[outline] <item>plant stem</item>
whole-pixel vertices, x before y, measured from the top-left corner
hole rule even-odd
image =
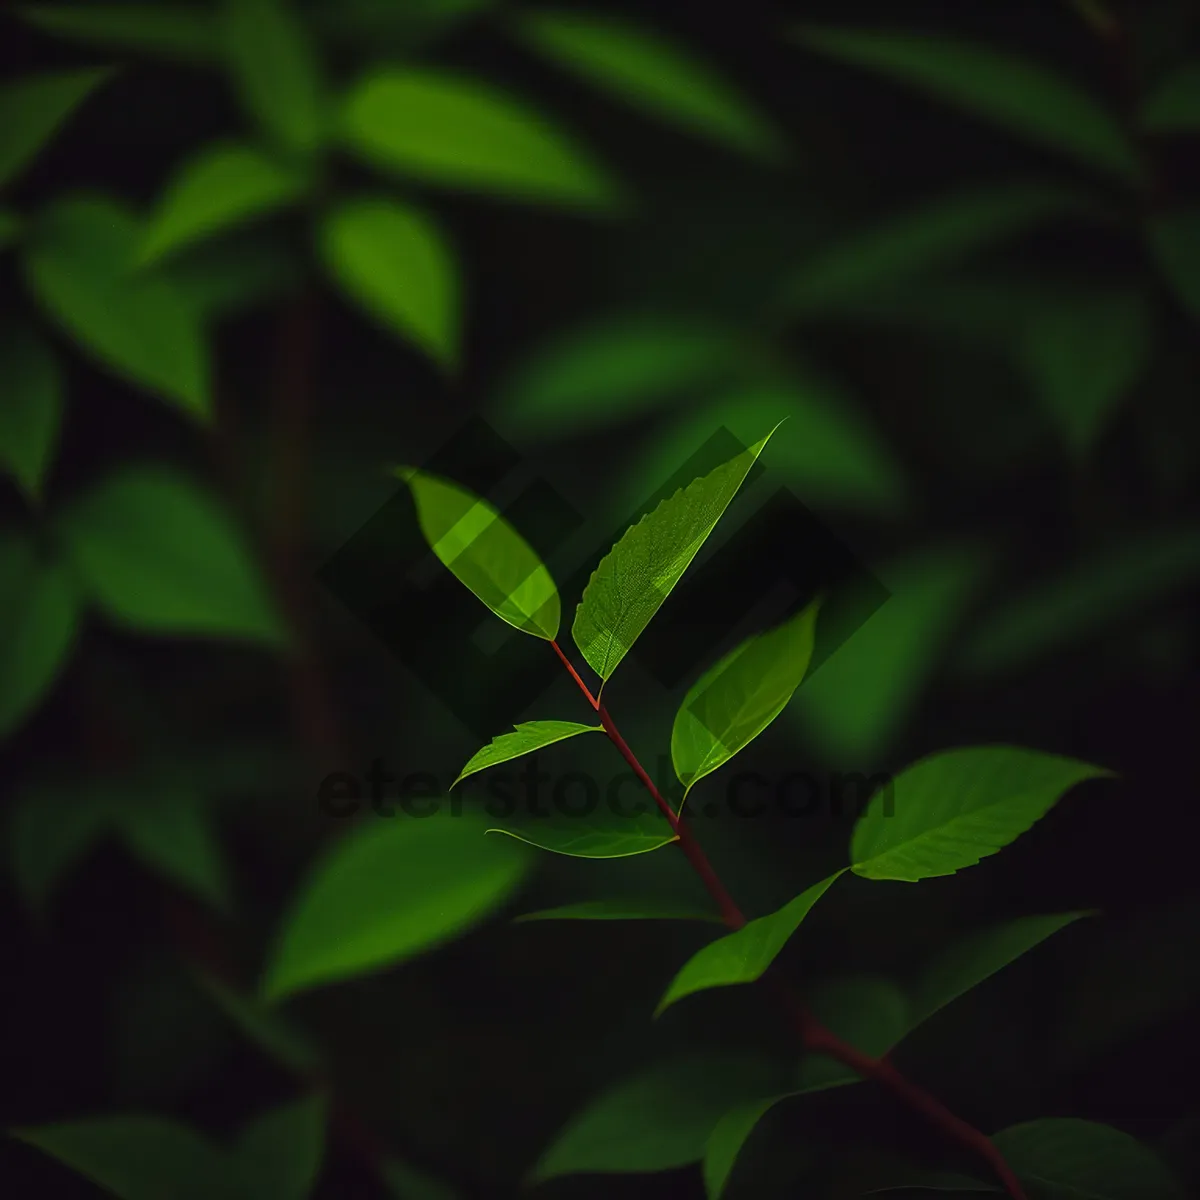
[[[858,1050],[824,1026],[789,988],[780,991],[806,1051],[828,1056],[855,1071],[860,1077],[882,1083],[913,1110],[920,1113],[952,1139],[986,1160],[1012,1200],[1027,1200],[1024,1189],[993,1142],[986,1135],[952,1113],[940,1101],[904,1077],[886,1057],[875,1058]],[[594,697],[556,642],[551,642],[554,650],[600,719],[607,735],[655,801],[672,828],[679,845],[721,911],[723,922],[732,930],[741,929],[748,921],[728,892],[681,815],[674,812],[621,735],[605,706]]]

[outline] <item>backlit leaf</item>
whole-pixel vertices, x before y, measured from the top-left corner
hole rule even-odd
[[[220,51],[217,23],[206,8],[176,3],[99,4],[45,3],[21,6],[16,12],[24,21],[53,35],[87,44],[146,53],[154,56],[184,61],[207,62],[217,59]]]
[[[0,449],[0,469],[7,470],[31,498],[37,499],[58,438],[61,419],[63,385],[58,363],[50,348],[33,330],[22,325],[10,325],[0,328]]]
[[[489,832],[503,834],[542,849],[567,856],[600,859],[627,857],[657,850],[677,840],[665,816],[648,797],[634,800],[622,794],[618,811],[602,800],[597,786],[596,792],[584,796],[584,805],[577,809],[562,803],[540,815],[521,811],[506,800],[503,815],[495,815],[492,803],[487,808],[493,815]]]
[[[451,786],[455,786],[463,779],[481,770],[509,761],[565,739],[588,731],[603,731],[603,726],[590,726],[573,722],[554,720],[540,720],[516,724],[514,732],[499,735],[469,759]]]

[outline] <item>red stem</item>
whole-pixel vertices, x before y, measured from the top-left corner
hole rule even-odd
[[[865,1054],[826,1028],[788,988],[781,991],[806,1051],[823,1054],[847,1066],[863,1078],[882,1083],[911,1108],[920,1113],[950,1137],[988,1162],[1012,1200],[1027,1200],[1025,1191],[995,1145],[987,1136],[951,1112],[940,1101],[904,1077],[886,1057],[876,1058]],[[746,925],[748,920],[735,903],[680,814],[674,812],[621,735],[604,705],[591,693],[555,640],[550,644],[599,717],[607,735],[654,799],[676,835],[676,840],[718,906],[725,924],[734,931]]]

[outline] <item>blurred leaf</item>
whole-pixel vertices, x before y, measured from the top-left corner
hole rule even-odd
[[[167,186],[141,240],[138,261],[141,266],[154,262],[192,243],[288,204],[302,194],[306,183],[298,173],[282,166],[250,145],[222,142],[209,145],[191,158]]]
[[[176,3],[106,4],[49,3],[23,6],[17,9],[18,15],[27,22],[53,35],[89,44],[128,50],[189,62],[209,62],[219,57],[219,43],[215,19],[206,9]]]
[[[579,902],[551,909],[522,914],[514,919],[514,923],[548,920],[617,920],[642,919],[695,920],[723,924],[720,916],[715,912],[650,901],[606,899]]]
[[[1200,574],[1200,531],[1193,529],[1151,531],[1071,567],[1055,578],[1036,584],[1018,596],[1009,598],[981,618],[959,657],[959,665],[966,674],[981,675],[1018,671],[1042,656],[1102,632],[1107,626],[1172,589],[1181,587]]]
[[[721,380],[735,369],[742,354],[734,333],[708,322],[674,316],[626,315],[591,323],[543,346],[518,365],[505,386],[496,411],[519,432],[544,437],[562,435],[618,422],[660,403],[690,397],[696,389]]]
[[[672,762],[678,778],[685,786],[684,801],[694,784],[714,771],[743,749],[778,717],[806,674],[812,655],[819,601],[814,602],[775,627],[745,640],[706,671],[688,690],[674,718],[671,741]]]
[[[1156,133],[1173,133],[1200,130],[1200,63],[1190,63],[1170,74],[1146,94],[1140,106],[1140,122],[1143,128]]]
[[[102,1117],[14,1130],[15,1137],[40,1149],[122,1200],[212,1200],[215,1196],[230,1196],[228,1167],[223,1155],[193,1130],[160,1117],[133,1115]]]
[[[60,527],[89,596],[113,620],[146,633],[244,638],[279,646],[284,639],[279,620],[260,580],[256,565],[224,510],[188,479],[161,465],[130,466],[102,481],[60,515]]]
[[[514,528],[486,501],[453,482],[414,468],[402,467],[395,473],[406,482],[413,496],[421,531],[436,557],[495,614],[518,630],[551,642],[557,637],[561,615],[560,600],[554,581],[536,553]]]
[[[76,639],[80,619],[78,591],[65,564],[44,558],[33,545],[8,534],[0,535],[0,739],[15,731],[47,694],[68,660]]]
[[[572,625],[572,635],[577,647],[602,681],[607,681],[684,573],[739,490],[774,430],[737,456],[673,494],[626,531],[595,569],[585,588]]]
[[[373,53],[409,52],[451,32],[464,21],[494,7],[495,0],[407,0],[401,5],[392,0],[325,0],[309,13],[321,37],[368,44]]]
[[[1122,1131],[1106,1125],[1073,1118],[1050,1118],[1017,1125],[997,1133],[992,1140],[1021,1181],[1031,1189],[1031,1200],[1072,1200],[1081,1196],[1094,1200],[1184,1200],[1185,1192],[1166,1166],[1148,1146]]]
[[[461,340],[461,303],[458,267],[453,250],[435,224],[419,210],[386,198],[369,198],[343,203],[323,218],[320,233],[321,248],[327,268],[338,286],[390,330],[415,343],[440,366],[451,371],[458,365]]]
[[[20,78],[0,87],[0,187],[8,182],[22,170],[92,91],[113,75],[109,67],[47,73]]]
[[[78,196],[57,202],[44,214],[24,255],[28,283],[47,313],[90,353],[122,376],[151,390],[194,416],[207,419],[211,409],[208,354],[197,316],[168,278],[151,274],[135,275],[131,269],[140,235],[137,221],[115,202],[104,197]]]
[[[1007,846],[1049,811],[1067,790],[1087,779],[1113,776],[1110,771],[1080,761],[1013,746],[976,746],[958,748],[930,755],[910,766],[872,797],[854,829],[851,848],[852,870],[864,878],[912,881],[956,873]]]
[[[380,1169],[390,1194],[398,1200],[459,1200],[459,1194],[455,1189],[399,1160],[393,1158],[382,1162]]]
[[[816,903],[843,871],[839,871],[808,888],[776,912],[756,919],[704,947],[688,961],[675,977],[655,1010],[656,1017],[673,1003],[690,994],[711,988],[754,982],[767,970]]]
[[[261,985],[264,998],[270,1001],[322,984],[348,979],[423,954],[481,921],[504,902],[524,878],[531,860],[511,839],[484,837],[481,821],[441,811],[433,816],[371,823],[344,836],[312,870],[284,922]]]
[[[1167,213],[1152,219],[1147,230],[1149,248],[1163,276],[1187,311],[1200,321],[1200,208]]]
[[[327,1106],[323,1096],[313,1095],[284,1105],[257,1117],[241,1130],[232,1149],[233,1162],[249,1196],[270,1197],[274,1200],[305,1200],[313,1192],[324,1155]]]
[[[1079,458],[1089,454],[1117,406],[1126,399],[1152,362],[1154,315],[1144,296],[1135,291],[1117,288],[1105,290],[1093,287],[1071,305],[1047,307],[1030,322],[1020,354],[1032,385],[1048,415],[1058,425],[1071,453]]]
[[[522,756],[570,737],[589,731],[603,731],[603,725],[593,726],[558,720],[538,720],[516,724],[513,732],[499,735],[469,759],[451,786],[455,786],[463,779],[477,772]]]
[[[750,1100],[734,1107],[723,1115],[708,1137],[703,1158],[703,1179],[707,1200],[720,1200],[743,1146],[764,1115],[781,1100],[788,1098],[791,1093]]]
[[[494,817],[488,832],[500,833],[542,849],[567,856],[602,859],[626,857],[651,852],[677,840],[666,819],[652,802],[639,800],[636,808],[629,808],[626,801],[622,800],[623,811],[614,811],[615,804],[588,803],[588,812],[549,811],[538,814],[515,811],[515,801],[504,795],[505,813]]]
[[[49,346],[30,328],[16,324],[0,328],[0,441],[0,467],[12,475],[31,499],[41,499],[43,481],[59,436],[63,397],[63,383],[58,362]]]
[[[661,34],[607,14],[543,9],[517,17],[515,28],[522,41],[547,58],[607,92],[663,120],[755,157],[777,159],[784,154],[783,140],[768,120],[738,91],[710,67]]]
[[[651,1172],[687,1165],[702,1158],[707,1138],[724,1113],[737,1104],[756,1097],[780,1083],[781,1070],[771,1062],[742,1055],[709,1053],[697,1054],[656,1065],[602,1093],[568,1123],[534,1168],[530,1182],[539,1182],[561,1175],[588,1172]]]
[[[898,735],[938,661],[941,652],[982,575],[987,559],[976,547],[941,546],[919,551],[884,565],[877,573],[890,592],[889,598],[811,674],[798,692],[792,709],[809,738],[827,759],[845,762],[875,761]]]
[[[817,315],[863,296],[869,297],[880,287],[951,264],[1004,239],[1016,237],[1034,227],[1056,219],[1088,212],[1092,204],[1077,193],[1043,183],[991,185],[943,196],[901,214],[888,217],[870,227],[837,238],[789,275],[784,283],[778,308],[794,318]]]
[[[0,209],[0,250],[4,249],[18,238],[23,228],[23,221],[16,213]]]
[[[351,90],[342,109],[340,133],[348,148],[376,167],[438,184],[498,194],[516,199],[590,208],[611,208],[620,195],[614,183],[573,140],[526,103],[476,79],[422,67],[376,69]]]
[[[940,35],[921,35],[902,31],[804,27],[795,32],[801,43],[838,61],[858,66],[908,85],[1014,133],[1131,183],[1142,175],[1138,158],[1115,117],[1073,82],[1036,63],[996,49]]]
[[[261,229],[255,229],[252,236],[237,232],[216,242],[206,243],[186,249],[167,263],[162,271],[202,321],[208,322],[232,317],[299,290],[303,278],[303,267],[297,254],[289,247],[262,235]]]
[[[315,48],[286,0],[222,0],[222,36],[225,53],[246,110],[283,147],[302,154],[316,150],[328,135],[328,119],[323,85]]]

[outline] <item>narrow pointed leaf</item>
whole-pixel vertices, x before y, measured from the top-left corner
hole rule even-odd
[[[1156,133],[1178,133],[1200,130],[1200,63],[1193,62],[1170,74],[1147,94],[1140,108],[1140,120],[1142,127]]]
[[[27,165],[79,105],[113,73],[107,68],[52,72],[19,78],[0,88],[0,185],[7,183]]]
[[[902,771],[889,787],[876,792],[855,827],[851,845],[852,871],[865,878],[913,881],[957,872],[1004,848],[1039,820],[1072,787],[1087,779],[1110,776],[1112,772],[1080,761],[1018,747],[1000,745],[959,748],[929,756]]]
[[[144,266],[191,244],[279,208],[299,198],[306,186],[303,176],[248,145],[222,142],[206,147],[184,165],[167,186],[143,236],[137,259]]]
[[[499,735],[469,759],[451,786],[455,786],[463,779],[481,770],[509,761],[565,739],[585,732],[596,731],[603,732],[603,726],[591,726],[572,722],[552,720],[541,720],[516,724],[514,732]]]
[[[318,1094],[284,1105],[257,1117],[240,1131],[231,1151],[235,1169],[249,1196],[276,1197],[280,1200],[307,1200],[317,1180],[325,1150],[326,1101]]]
[[[726,510],[770,438],[770,433],[737,456],[670,496],[628,530],[595,569],[585,589],[572,626],[572,636],[585,659],[603,681],[607,681],[678,582]]]
[[[685,797],[693,785],[729,760],[769,726],[782,711],[801,682],[811,660],[818,603],[814,602],[775,628],[744,641],[710,669],[689,689],[676,715],[672,730],[671,753],[676,774],[686,788]]]
[[[721,916],[712,911],[651,901],[612,899],[603,899],[580,902],[551,909],[523,914],[513,919],[515,923],[551,920],[694,920],[722,924]]]
[[[869,70],[910,86],[1009,131],[1128,182],[1136,182],[1142,172],[1137,157],[1116,118],[1083,89],[1044,66],[994,48],[941,35],[920,35],[902,31],[831,28],[800,28],[795,34],[804,45],[833,59]]]
[[[568,856],[600,859],[625,857],[654,851],[677,840],[666,819],[650,800],[633,802],[623,794],[619,812],[606,804],[598,792],[586,798],[586,811],[558,807],[541,815],[513,810],[516,804],[505,804],[505,815],[493,817],[488,833],[503,834],[541,849]]]
[[[207,420],[211,407],[208,353],[198,316],[169,278],[152,273],[137,274],[132,269],[141,233],[138,222],[119,203],[103,197],[79,196],[60,201],[43,214],[25,251],[24,264],[31,289],[47,313],[92,356],[124,378],[149,390],[195,417]]]
[[[620,196],[615,185],[585,150],[528,104],[476,79],[422,67],[376,69],[351,90],[343,105],[339,127],[346,146],[374,166],[440,185],[490,193],[515,199],[586,208],[610,208]]]
[[[815,904],[843,871],[837,873],[811,886],[776,912],[753,920],[742,928],[719,939],[700,950],[678,973],[656,1009],[656,1017],[673,1003],[692,993],[710,988],[754,982],[766,971]]]
[[[414,498],[420,528],[436,557],[497,616],[521,631],[551,642],[557,636],[561,613],[559,594],[552,578],[532,548],[489,503],[448,480],[417,469],[400,467],[396,474],[407,483]]]
[[[519,17],[516,27],[519,37],[540,54],[612,95],[672,124],[757,158],[774,159],[783,155],[782,139],[767,120],[748,100],[711,68],[661,34],[606,14],[542,10]]]
[[[343,980],[405,961],[429,950],[485,919],[510,896],[527,872],[531,857],[511,839],[485,837],[480,820],[440,811],[428,817],[376,821],[351,832],[333,846],[308,877],[282,927],[261,988],[270,1001],[315,986]]]
[[[155,3],[89,4],[62,3],[25,5],[17,9],[17,15],[30,24],[53,35],[86,44],[140,52],[168,59],[208,63],[219,57],[220,49],[217,24],[210,12],[199,6]]]
[[[11,325],[0,329],[0,439],[0,469],[9,471],[30,498],[37,500],[57,441],[61,422],[63,385],[58,362],[50,348],[33,330],[22,325]]]
[[[342,290],[383,326],[410,341],[440,365],[451,370],[458,362],[461,338],[461,304],[458,266],[452,249],[434,222],[419,210],[386,198],[366,198],[343,203],[324,217],[319,233],[320,249],[329,273]]]

